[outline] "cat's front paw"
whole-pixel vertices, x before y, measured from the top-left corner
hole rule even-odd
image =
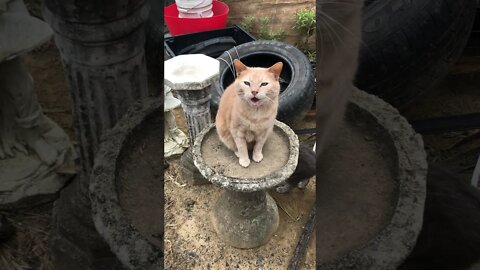
[[[288,183],[286,183],[282,185],[276,187],[276,192],[279,193],[286,193],[290,192],[293,188],[293,186]]]
[[[263,154],[261,153],[253,153],[253,156],[252,157],[254,161],[258,163],[258,162],[262,161],[263,157]]]
[[[242,159],[244,158],[240,158],[239,160],[239,164],[243,167],[248,167],[250,164],[250,159],[248,158]]]

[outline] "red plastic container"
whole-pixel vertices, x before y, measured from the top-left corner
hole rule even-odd
[[[179,12],[175,3],[164,8],[164,16],[165,22],[172,36],[174,36],[191,33],[218,29],[225,28],[229,11],[228,5],[222,2],[217,1],[213,1],[212,6],[213,16],[209,18],[179,18],[178,16]]]

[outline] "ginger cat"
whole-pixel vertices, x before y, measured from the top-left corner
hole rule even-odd
[[[249,67],[245,66],[240,60],[233,60],[237,78],[231,85],[227,87],[220,100],[219,106],[216,117],[216,129],[220,139],[239,159],[239,164],[244,167],[248,167],[250,163],[250,159],[248,153],[249,146],[253,146],[253,150],[252,159],[256,162],[260,162],[263,158],[262,150],[265,143],[272,131],[278,110],[280,88],[279,79],[283,65],[280,61],[269,68]]]

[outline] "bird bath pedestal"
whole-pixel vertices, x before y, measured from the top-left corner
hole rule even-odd
[[[239,248],[253,248],[265,244],[273,235],[279,226],[279,217],[277,205],[271,196],[267,194],[266,190],[275,187],[287,179],[294,171],[297,165],[299,144],[297,136],[287,125],[277,121],[273,132],[265,144],[263,152],[265,158],[259,163],[253,162],[246,168],[241,167],[236,156],[221,143],[215,130],[215,126],[211,125],[198,134],[192,149],[193,157],[195,165],[203,176],[211,182],[225,189],[216,202],[212,213],[212,222],[217,235],[229,245]]]
[[[218,79],[219,69],[219,64],[218,60],[202,54],[193,54],[189,55],[183,55],[177,56],[166,61],[164,65],[165,71],[164,77],[165,85],[169,87],[177,94],[183,108],[188,129],[189,137],[191,144],[195,139],[196,135],[211,123],[210,102],[211,97],[210,86],[214,81]],[[209,183],[199,174],[193,163],[191,149],[190,147],[182,156],[182,175],[185,180],[194,185]]]

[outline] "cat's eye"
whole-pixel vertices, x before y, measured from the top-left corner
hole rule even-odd
[[[268,85],[268,82],[262,82],[260,86],[264,86]]]
[[[250,82],[246,81],[244,81],[244,84],[248,86],[250,86]]]

